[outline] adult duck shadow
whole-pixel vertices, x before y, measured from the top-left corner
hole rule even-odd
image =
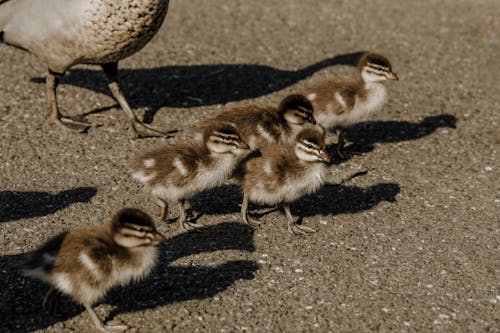
[[[28,191],[0,191],[0,222],[4,222],[21,219],[48,215],[65,208],[71,204],[79,202],[88,203],[97,192],[96,188],[92,187],[79,187],[52,194],[47,192],[37,191],[30,192]]]
[[[283,89],[305,78],[326,67],[337,65],[346,65],[355,66],[364,52],[359,52],[338,55],[323,60],[301,69],[288,71],[268,66],[249,64],[197,65],[187,66],[168,66],[145,69],[120,69],[119,74],[126,97],[133,107],[142,107],[147,109],[144,118],[144,122],[152,122],[155,114],[162,107],[170,107],[187,108],[220,104],[263,96]],[[111,96],[104,77],[100,70],[76,68],[69,71],[66,76],[62,77],[60,83],[73,85]],[[44,78],[33,78],[32,82],[44,83]]]
[[[456,128],[457,117],[449,114],[443,114],[441,115],[425,117],[422,121],[418,122],[398,121],[369,121],[360,123],[346,128],[344,134],[344,138],[353,143],[344,148],[347,158],[339,162],[343,162],[347,159],[358,154],[373,151],[375,143],[389,143],[416,140],[434,133],[439,128]],[[334,151],[332,146],[328,147],[329,152]],[[338,164],[339,161],[333,161]]]
[[[146,279],[123,288],[113,289],[101,303],[116,305],[116,309],[108,316],[113,317],[119,313],[138,311],[185,300],[209,298],[226,289],[236,281],[242,279],[252,279],[258,266],[255,262],[247,260],[231,260],[213,267],[201,266],[172,266],[172,262],[183,257],[200,253],[224,250],[237,250],[251,252],[255,250],[253,243],[253,228],[239,223],[227,222],[184,233],[170,238],[160,249],[161,254],[156,268]],[[28,332],[48,327],[84,312],[82,307],[66,299],[65,312],[58,318],[49,317],[41,309],[42,296],[47,289],[46,284],[23,277],[17,270],[24,255],[0,256],[0,263],[5,269],[0,272],[1,282],[3,286],[0,302],[0,313],[2,317],[0,328],[1,332]]]

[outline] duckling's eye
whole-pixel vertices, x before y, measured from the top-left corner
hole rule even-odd
[[[307,148],[312,149],[313,147],[313,145],[311,144],[307,144]]]

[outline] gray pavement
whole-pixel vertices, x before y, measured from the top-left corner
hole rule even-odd
[[[401,81],[388,83],[389,99],[384,109],[370,120],[348,130],[348,160],[335,162],[339,169],[363,163],[371,171],[341,186],[328,187],[295,203],[291,211],[320,232],[308,237],[293,237],[286,232],[284,216],[276,210],[262,217],[268,222],[255,230],[241,223],[238,204],[242,197],[236,187],[223,187],[201,194],[191,203],[194,210],[202,214],[198,221],[208,226],[200,232],[179,233],[175,224],[158,223],[170,241],[162,247],[160,264],[149,278],[125,288],[116,288],[96,308],[100,317],[118,319],[144,332],[500,332],[500,88],[500,4],[497,0],[395,1],[314,1],[172,0],[167,20],[158,35],[142,51],[120,63],[124,91],[135,111],[157,127],[183,129],[180,138],[189,137],[194,126],[226,105],[253,102],[274,102],[323,78],[354,75],[353,54],[370,49],[390,58]],[[0,46],[0,332],[91,332],[91,322],[82,308],[65,299],[66,314],[53,319],[42,312],[41,301],[47,286],[21,276],[16,268],[24,254],[61,231],[83,225],[99,224],[122,205],[136,206],[155,213],[155,201],[127,176],[127,162],[138,152],[166,141],[162,139],[131,140],[126,130],[126,117],[107,92],[104,74],[91,66],[76,66],[63,78],[58,94],[61,107],[71,114],[85,114],[104,125],[77,136],[44,124],[47,112],[43,79],[45,68],[33,56],[5,45]]]

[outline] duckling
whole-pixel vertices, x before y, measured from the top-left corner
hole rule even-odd
[[[166,219],[168,205],[167,201],[177,202],[179,213],[179,221],[181,230],[188,230],[200,226],[188,221],[185,212],[185,201],[200,192],[223,184],[231,175],[236,166],[250,153],[249,146],[241,138],[235,127],[226,123],[213,123],[204,129],[203,140],[192,140],[185,142],[172,143],[166,146],[148,152],[135,159],[131,166],[131,174],[133,178],[146,186],[153,196],[157,198],[160,208],[160,215],[162,219]]]
[[[156,262],[158,255],[156,245],[166,241],[165,237],[156,230],[151,217],[141,210],[133,208],[123,208],[114,215],[108,223],[98,226],[86,227],[62,233],[48,241],[32,253],[28,254],[23,266],[23,270],[26,275],[46,282],[52,286],[44,299],[44,309],[48,305],[49,301],[53,301],[57,291],[68,295],[77,302],[83,305],[89,314],[96,328],[102,332],[123,331],[129,328],[125,325],[116,323],[104,325],[91,306],[104,296],[113,287],[126,284],[134,280],[139,280],[150,273]]]
[[[330,158],[325,151],[324,132],[314,128],[306,128],[297,135],[293,148],[277,144],[265,146],[261,151],[262,155],[248,160],[245,166],[242,185],[243,193],[243,201],[240,209],[245,223],[255,226],[261,223],[251,219],[247,212],[249,201],[272,205],[282,203],[286,214],[288,231],[293,234],[302,235],[317,232],[314,229],[294,223],[290,208],[290,203],[305,195],[317,191],[324,183],[327,170],[324,162],[329,162]]]
[[[286,97],[282,100],[277,108],[267,105],[251,105],[234,108],[224,111],[205,121],[202,127],[215,123],[222,122],[226,122],[231,124],[236,127],[244,141],[247,142],[251,150],[255,150],[260,148],[269,143],[279,143],[287,145],[293,144],[296,134],[307,124],[316,124],[313,114],[313,108],[310,102],[304,96],[295,94]]]
[[[352,80],[328,80],[317,84],[307,89],[304,94],[312,104],[314,108],[314,117],[321,126],[326,129],[337,127],[336,133],[338,137],[337,153],[343,159],[342,150],[344,143],[342,132],[342,127],[349,126],[362,121],[367,118],[373,113],[381,109],[385,102],[387,93],[385,86],[381,83],[386,80],[399,80],[398,76],[392,71],[392,66],[387,58],[379,54],[370,52],[364,54],[358,62],[359,78]]]

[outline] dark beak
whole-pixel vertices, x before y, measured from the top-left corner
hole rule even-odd
[[[314,117],[310,117],[308,120],[311,124],[316,125],[317,123]]]
[[[399,79],[399,77],[394,72],[390,71],[391,72],[387,72],[387,79],[392,80],[398,81]]]
[[[162,234],[157,231],[156,231],[154,235],[154,236],[153,240],[160,243],[166,242],[167,240]]]
[[[329,163],[331,160],[330,156],[325,152],[323,151],[321,151],[319,156],[320,160],[325,162]]]
[[[239,149],[250,149],[249,145],[245,142],[242,141],[238,146]]]

